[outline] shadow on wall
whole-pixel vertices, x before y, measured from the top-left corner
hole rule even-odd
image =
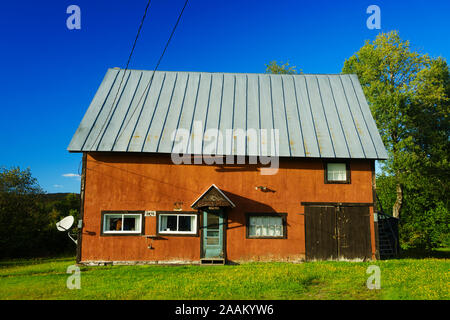
[[[246,223],[246,213],[253,213],[257,212],[262,213],[278,213],[272,207],[264,203],[247,198],[221,189],[226,196],[236,205],[236,207],[227,209],[226,212],[228,217],[228,221],[240,224],[237,226],[229,227],[226,229],[232,229],[245,227]],[[289,224],[286,225],[289,226]]]

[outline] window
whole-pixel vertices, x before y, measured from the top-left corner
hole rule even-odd
[[[247,221],[247,238],[286,238],[286,214],[276,214],[252,213],[248,214]]]
[[[195,214],[160,213],[158,219],[158,225],[159,223],[158,232],[161,234],[197,234],[197,215]]]
[[[102,234],[142,234],[142,213],[125,213],[115,212],[113,213],[103,213],[103,221]]]
[[[350,171],[349,164],[344,162],[342,163],[332,162],[330,162],[325,164],[325,183],[350,183]]]

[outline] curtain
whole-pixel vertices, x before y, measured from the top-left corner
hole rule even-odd
[[[249,223],[249,236],[258,236],[262,237],[266,236],[271,237],[283,236],[283,229],[282,218],[277,216],[251,216]]]
[[[162,215],[160,215],[160,231],[164,231],[167,230],[167,220],[168,216]]]
[[[345,181],[346,179],[346,164],[344,163],[328,163],[327,173],[328,173],[327,179],[330,181]]]

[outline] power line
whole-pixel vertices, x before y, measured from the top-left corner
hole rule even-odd
[[[187,5],[189,0],[186,0],[182,9],[175,24],[169,37],[167,41],[163,51],[158,60],[150,79],[139,100],[129,118],[127,122],[115,140],[119,140],[121,136],[127,127],[137,109],[141,102],[144,96],[149,89],[152,83],[155,74],[170,43],[172,39],[176,29],[181,19],[183,13]]]
[[[147,14],[148,9],[151,3],[151,0],[149,0],[147,3],[144,13],[135,38],[128,60],[117,91],[110,110],[109,111],[108,115],[106,118],[106,120],[109,118],[114,106],[124,78],[133,54],[138,39],[144,22]],[[105,125],[107,121],[105,121],[102,126],[92,146],[95,146],[100,135],[103,130]]]
[[[176,29],[181,19],[183,13],[189,1],[190,0],[186,0],[183,7],[173,28],[169,38],[166,43],[163,51],[159,58],[149,81],[133,111],[128,119],[127,123],[121,128],[123,128],[115,140],[119,140],[121,136],[127,127],[129,123],[141,102],[143,97],[149,89],[152,83],[155,74],[172,39]],[[94,147],[99,137],[102,132],[105,125],[107,123],[111,113],[118,105],[114,106],[117,97],[120,90],[121,85],[126,73],[132,54],[146,15],[148,7],[151,1],[149,0],[142,20],[139,28],[138,33],[127,63],[126,69],[125,69],[118,89],[115,98],[103,125],[98,134],[96,139],[92,145]]]

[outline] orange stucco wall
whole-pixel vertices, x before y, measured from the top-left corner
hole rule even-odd
[[[174,165],[168,155],[132,154],[88,154],[85,169],[85,190],[81,261],[154,261],[167,262],[171,261],[194,262],[200,259],[200,237],[164,236],[163,239],[153,240],[152,249],[147,248],[152,241],[142,236],[101,236],[101,210],[138,210],[173,211],[175,202],[181,203],[182,211],[192,211],[190,205],[209,187],[214,184],[226,193],[229,198],[236,204],[236,208],[227,211],[228,223],[226,234],[226,256],[229,261],[267,260],[298,261],[304,258],[305,254],[304,208],[300,202],[346,202],[373,203],[371,162],[366,160],[352,160],[350,164],[351,168],[351,184],[324,184],[323,160],[305,159],[280,159],[280,167],[276,175],[261,175],[258,165]],[[246,239],[245,212],[280,212],[287,213],[287,239]],[[156,235],[156,217],[145,217],[145,235]],[[375,253],[373,221],[373,211],[371,207],[371,226],[372,252]],[[268,187],[269,192],[263,192],[255,189],[256,185]]]

